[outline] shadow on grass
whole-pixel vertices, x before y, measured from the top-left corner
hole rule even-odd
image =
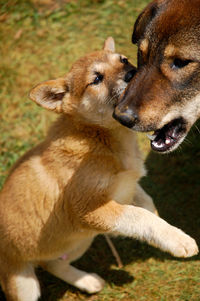
[[[168,155],[161,155],[151,152],[147,159],[146,165],[150,175],[142,180],[142,184],[145,189],[153,198],[158,209],[160,216],[172,224],[178,227],[196,239],[199,244],[200,242],[200,189],[199,183],[200,167],[200,132],[198,129],[200,126],[200,122],[195,125],[186,139],[177,151]]]
[[[144,188],[153,198],[157,207],[161,217],[170,223],[178,227],[196,239],[199,246],[200,244],[200,198],[199,187],[200,161],[200,134],[194,127],[183,146],[175,153],[167,155],[161,155],[151,152],[146,161],[146,165],[149,172],[148,177],[144,178],[141,183]],[[134,282],[134,277],[124,270],[115,268],[116,263],[103,236],[99,236],[95,240],[93,244],[86,254],[77,262],[73,265],[88,272],[94,272],[100,275],[105,279],[107,283],[122,286],[127,283]],[[173,259],[171,256],[145,244],[126,238],[113,238],[114,243],[119,253],[124,265],[140,261],[142,262],[152,257],[160,261]],[[72,287],[43,271],[39,269],[37,273],[40,281],[42,292],[42,301],[55,301],[62,297],[67,291],[72,295],[72,300],[77,298],[78,290]],[[199,255],[190,260],[200,260]],[[0,300],[5,300],[0,293]]]

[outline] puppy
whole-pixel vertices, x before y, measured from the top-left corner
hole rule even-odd
[[[145,173],[144,166],[137,146],[135,133],[124,127],[112,118],[113,109],[119,97],[135,73],[135,69],[124,56],[115,53],[114,39],[108,38],[105,43],[103,50],[92,53],[78,60],[66,76],[39,84],[30,92],[30,98],[38,104],[47,109],[60,113],[58,120],[52,125],[45,140],[22,157],[13,168],[0,195],[0,280],[8,301],[37,301],[40,295],[39,283],[34,272],[34,266],[40,265],[54,275],[80,289],[89,293],[99,292],[103,287],[105,281],[97,275],[84,272],[73,267],[70,263],[79,258],[88,249],[94,237],[100,233],[109,233],[124,235],[145,241],[177,257],[189,257],[197,254],[198,249],[194,240],[180,230],[172,226],[154,214],[156,210],[151,198],[139,186],[138,181]]]
[[[154,135],[150,136],[152,150],[164,153],[172,151],[178,147],[184,139],[193,124],[200,116],[200,0],[154,0],[145,8],[136,21],[133,32],[132,41],[138,45],[138,73],[130,83],[120,102],[115,111],[114,116],[120,122],[128,127],[138,131],[155,131]]]

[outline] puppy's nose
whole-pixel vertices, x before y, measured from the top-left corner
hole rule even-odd
[[[136,69],[133,69],[129,71],[125,74],[124,81],[126,82],[130,82],[130,81],[134,76],[136,73]]]
[[[128,109],[121,111],[116,107],[114,112],[113,113],[113,118],[120,122],[123,125],[129,128],[131,128],[137,123],[138,119],[138,117],[136,113],[132,112],[132,110]]]

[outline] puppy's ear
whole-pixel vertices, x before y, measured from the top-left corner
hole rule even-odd
[[[108,51],[115,52],[115,42],[113,38],[112,37],[108,37],[105,41],[104,43],[103,50]]]
[[[29,95],[31,99],[39,105],[49,110],[56,111],[54,112],[61,113],[62,111],[62,105],[64,96],[68,93],[69,93],[69,87],[68,87],[66,79],[62,78],[58,78],[58,79],[46,81],[38,85],[31,90],[30,95]]]
[[[158,1],[155,0],[148,5],[147,6],[138,17],[134,25],[132,37],[132,43],[135,44],[136,44],[143,35],[147,26],[153,19],[156,16],[158,8]]]

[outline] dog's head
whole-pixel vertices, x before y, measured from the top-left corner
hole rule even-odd
[[[30,98],[38,104],[47,109],[55,111],[59,113],[69,114],[74,116],[87,122],[109,127],[113,123],[118,124],[112,119],[112,114],[120,95],[124,90],[136,72],[136,68],[132,65],[131,65],[126,57],[115,52],[115,44],[113,38],[110,37],[105,41],[103,50],[94,52],[89,54],[75,62],[67,75],[61,78],[44,82],[33,88],[30,94]]]
[[[162,152],[168,152],[174,150],[184,139],[190,128],[200,115],[200,0],[155,0],[148,5],[140,15],[136,21],[133,32],[132,41],[138,45],[138,71],[135,77],[132,79],[127,88],[114,112],[114,117],[123,124],[135,130],[142,131],[156,131],[151,137],[151,145],[154,150]]]

